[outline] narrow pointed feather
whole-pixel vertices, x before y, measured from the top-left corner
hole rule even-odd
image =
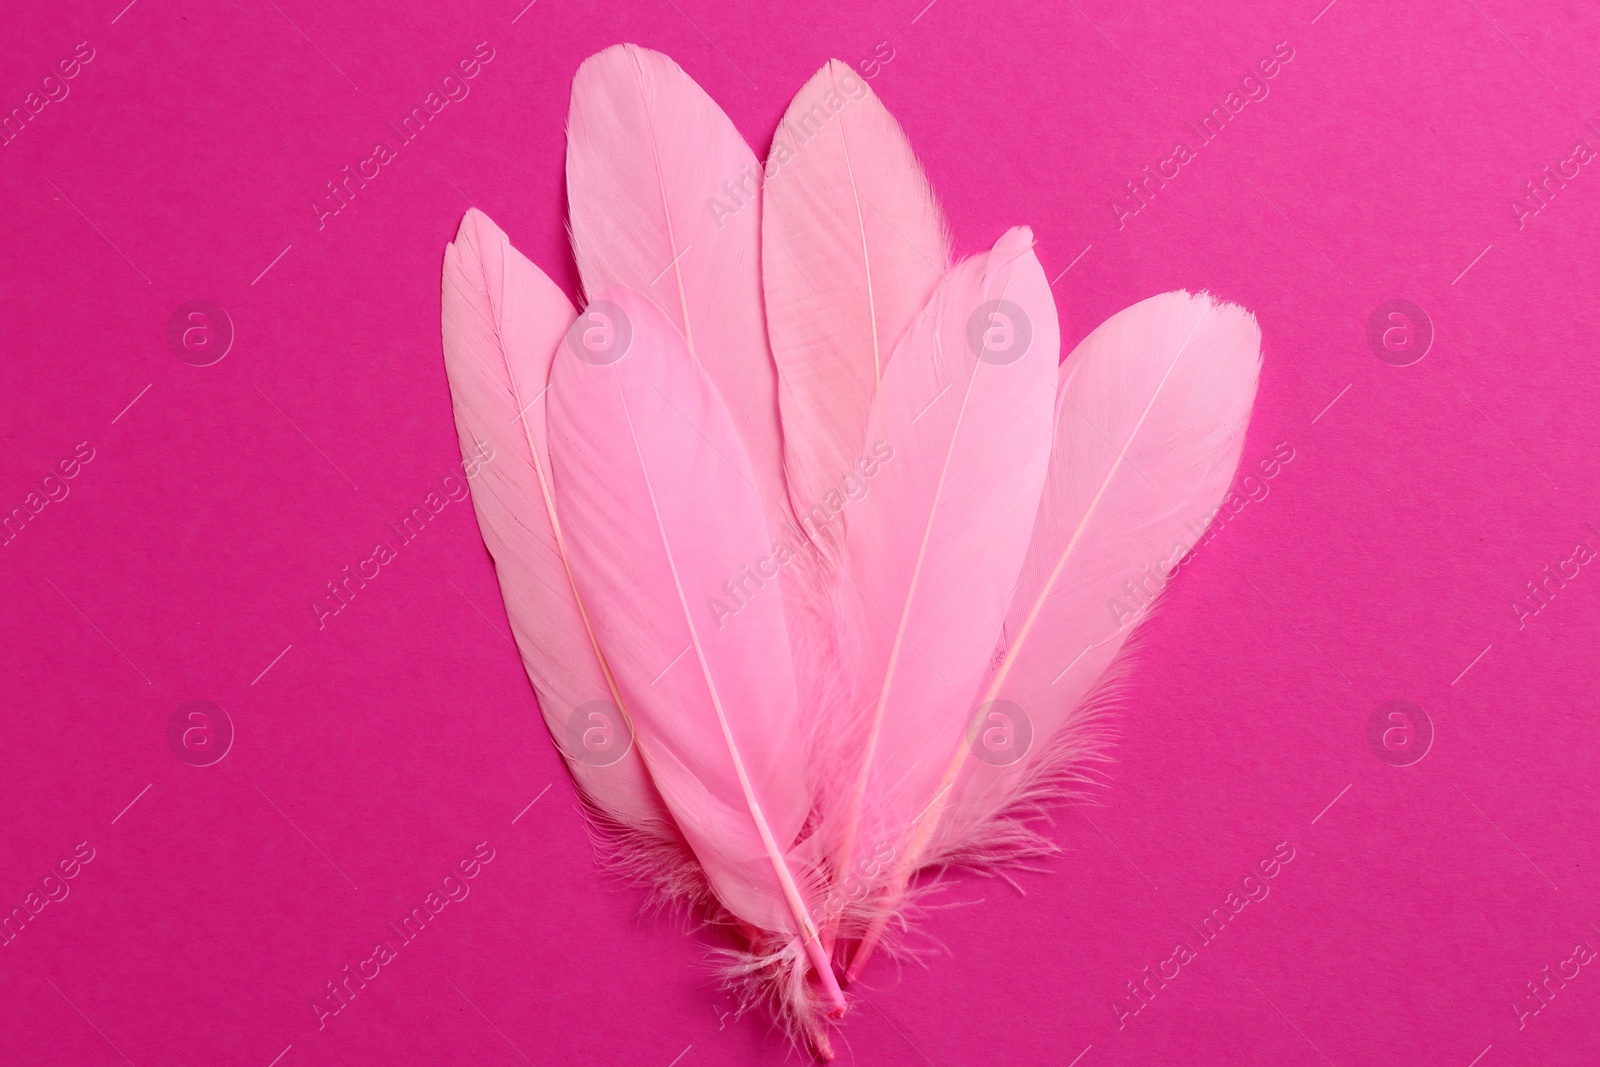
[[[924,813],[890,889],[896,894],[919,864],[1003,858],[1038,843],[1004,815],[1018,803],[1034,801],[1086,754],[1084,729],[1095,708],[1091,699],[1117,655],[1217,512],[1236,471],[1260,373],[1260,330],[1249,312],[1203,295],[1175,292],[1148,299],[1111,317],[1080,343],[1062,367],[1054,442],[1047,483],[995,663],[972,707],[997,710],[1001,729],[1025,730],[1033,742],[1018,758],[989,762],[972,759],[968,743],[954,746],[934,804]],[[863,967],[882,924],[865,938],[851,966],[852,977]],[[969,738],[978,737],[989,724],[975,721]]]
[[[798,518],[814,532],[825,551],[836,552],[838,529],[827,499],[860,472],[868,411],[892,352],[949,267],[949,245],[944,219],[902,129],[863,80],[842,63],[832,59],[797,93],[776,133],[768,157],[762,205],[762,265],[768,328],[776,367],[790,499]]]
[[[1041,493],[1049,453],[1054,379],[1060,342],[1055,307],[1025,227],[1003,234],[992,251],[954,267],[898,345],[870,414],[867,439],[885,442],[892,453],[872,479],[868,497],[852,506],[840,566],[844,646],[853,652],[852,674],[860,683],[854,766],[839,776],[836,877],[859,881],[887,868],[885,858],[902,854],[917,813],[929,802],[959,738],[1003,623]]]
[[[1047,739],[1063,728],[1097,683],[1216,514],[1236,473],[1260,373],[1260,330],[1253,316],[1239,306],[1180,291],[1149,298],[1113,316],[1087,337],[1063,366],[1052,467],[994,673],[982,698],[1007,700],[1031,718],[1036,739]],[[970,802],[950,814],[951,845],[1005,801],[1006,785],[1016,785],[1050,752],[1040,743],[1012,768],[992,768],[967,760]]]
[[[835,636],[814,547],[790,512],[783,471],[775,370],[768,346],[760,278],[761,201],[759,163],[721,109],[669,57],[630,44],[606,49],[584,61],[574,79],[568,127],[567,177],[574,248],[586,291],[591,295],[620,284],[648,297],[683,336],[692,358],[704,369],[724,399],[751,462],[751,475],[761,494],[764,518],[796,558],[778,571],[810,735],[825,729],[831,679],[838,675]]]
[[[576,314],[564,295],[485,215],[473,208],[464,216],[456,240],[446,247],[442,283],[442,336],[454,411],[463,454],[482,458],[469,485],[482,534],[494,560],[512,632],[547,725],[584,794],[612,824],[663,839],[673,838],[670,820],[636,751],[626,747],[619,757],[609,730],[621,734],[626,745],[626,723],[614,715],[591,721],[579,708],[615,706],[616,697],[570,576],[553,498],[546,435],[545,395],[553,354]],[[584,750],[583,739],[591,728],[590,740],[609,742],[602,753]]]
[[[784,498],[775,375],[767,343],[760,285],[759,163],[719,106],[668,56],[633,45],[616,45],[586,59],[574,78],[568,124],[567,181],[574,249],[586,292],[591,296],[618,284],[647,296],[685,338],[690,354],[703,366],[727,402],[769,509]]]
[[[672,323],[644,296],[618,287],[601,293],[631,322],[632,343],[616,361],[601,365],[581,359],[570,346],[558,353],[552,377],[551,428],[558,505],[571,537],[574,570],[655,782],[726,910],[772,940],[804,944],[837,1011],[844,1007],[809,914],[820,892],[816,873],[802,866],[794,849],[814,803],[804,759],[804,731],[781,593],[776,581],[751,588],[735,613],[728,608],[728,584],[773,545],[750,462],[724,402]]]

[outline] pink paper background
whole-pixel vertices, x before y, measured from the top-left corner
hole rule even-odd
[[[1585,967],[1521,1026],[1512,1002],[1583,942],[1600,949],[1595,650],[1600,577],[1586,567],[1521,627],[1511,605],[1527,581],[1599,539],[1595,342],[1600,170],[1586,165],[1520,230],[1510,202],[1582,142],[1598,149],[1600,16],[1581,4],[1240,2],[1175,12],[1169,4],[791,4],[772,9],[679,0],[621,9],[569,0],[423,5],[75,1],[7,7],[0,110],[15,108],[81,40],[95,56],[0,154],[4,239],[0,252],[0,509],[8,513],[85,440],[95,456],[0,552],[0,909],[14,909],[82,841],[95,856],[0,954],[0,1064],[755,1064],[793,1056],[757,1015],[735,1019],[701,963],[714,940],[638,912],[639,894],[596,873],[567,777],[536,713],[469,505],[453,502],[322,630],[308,606],[460,461],[437,332],[440,253],[469,202],[485,210],[562,286],[577,289],[563,226],[563,124],[571,76],[584,55],[624,39],[669,52],[712,94],[761,153],[790,95],[831,55],[853,63],[893,51],[871,81],[919,150],[964,254],[1031,223],[1072,344],[1112,311],[1170,287],[1206,288],[1256,311],[1266,359],[1246,464],[1287,442],[1295,457],[1185,570],[1149,632],[1100,804],[1056,813],[1062,858],[1018,884],[963,877],[928,922],[928,969],[878,963],[838,1042],[842,1063],[1121,1065],[1588,1064],[1600,1055],[1600,967]],[[319,1033],[311,1003],[483,840],[495,857],[433,924]],[[495,51],[470,88],[320,230],[309,204],[483,40]],[[1121,230],[1109,204],[1282,41],[1295,58]],[[1122,1027],[1112,1005],[1283,841],[1295,859]],[[226,359],[203,369],[178,360],[165,339],[169,314],[196,298],[225,308],[238,334]],[[1416,701],[1437,731],[1432,752],[1414,766],[1389,766],[1367,746],[1366,720],[1388,699]],[[1367,347],[1367,317],[1391,298],[1425,308],[1438,337],[1420,363],[1391,367]],[[221,705],[238,735],[221,763],[193,768],[167,745],[168,717],[193,698]]]

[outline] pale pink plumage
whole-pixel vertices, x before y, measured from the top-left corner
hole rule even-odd
[[[769,152],[762,206],[762,263],[768,326],[777,373],[789,493],[796,516],[827,554],[836,556],[847,480],[859,479],[868,410],[897,343],[949,268],[949,242],[941,212],[901,128],[862,79],[841,62],[831,61],[801,89],[785,114]]]
[[[573,82],[567,167],[574,251],[591,304],[575,329],[572,305],[480,212],[469,212],[444,262],[443,341],[463,450],[488,441],[496,453],[471,486],[520,650],[549,726],[623,867],[744,936],[725,973],[829,1058],[826,1018],[843,1010],[834,963],[858,977],[889,924],[902,925],[918,871],[958,863],[992,866],[1051,849],[1025,822],[1101,754],[1094,724],[1120,651],[1220,502],[1236,467],[1259,370],[1259,331],[1247,311],[1201,296],[1170,292],[1119,312],[1084,340],[1060,369],[1056,308],[1026,227],[1006,232],[990,251],[951,267],[942,218],[899,126],[845,65],[830,61],[794,98],[763,173],[726,116],[668,57],[627,44],[591,56]],[[573,708],[612,705],[634,739],[621,761],[594,763],[571,745]],[[1032,743],[1012,759],[973,758],[994,713],[1026,718]],[[632,329],[626,351],[586,351],[583,331],[618,325]]]
[[[720,108],[668,56],[632,45],[616,45],[588,58],[575,75],[568,121],[567,181],[574,251],[588,295],[621,284],[653,301],[684,337],[689,351],[723,394],[751,459],[752,472],[768,509],[784,499],[775,371],[768,349],[760,276],[760,163]],[[715,198],[740,204],[730,215],[712,209]],[[724,183],[743,201],[733,201]]]
[[[493,556],[513,634],[546,721],[587,797],[612,825],[671,841],[677,834],[636,751],[604,763],[585,762],[583,751],[573,751],[572,716],[592,701],[614,702],[615,695],[569,572],[553,496],[546,431],[546,389],[555,350],[576,314],[568,300],[546,276],[511,245],[504,233],[481,212],[470,210],[445,254],[442,289],[443,346],[463,454],[477,455],[482,444],[492,448],[492,458],[471,478],[472,498],[486,544]],[[609,726],[625,731],[625,721]]]
[[[631,322],[631,347],[614,363],[595,365],[566,348],[557,354],[551,381],[551,429],[558,504],[570,532],[574,569],[650,772],[724,907],[753,929],[779,933],[777,951],[789,940],[806,949],[817,966],[834,1011],[845,1005],[824,958],[811,914],[821,890],[820,877],[791,854],[814,803],[803,759],[804,732],[783,607],[778,591],[753,599],[731,620],[713,609],[728,577],[769,552],[772,542],[750,463],[728,410],[680,335],[652,303],[630,290],[615,288],[604,293]]]
[[[1147,299],[1111,317],[1080,343],[1060,369],[1049,472],[1008,614],[983,684],[967,706],[977,714],[961,744],[955,745],[884,894],[884,905],[851,965],[852,977],[860,973],[911,872],[921,866],[1011,858],[1039,851],[1043,843],[1015,818],[1017,805],[1048,795],[1052,779],[1095,750],[1087,702],[1138,623],[1145,618],[1179,561],[1215,513],[1236,471],[1259,371],[1259,328],[1247,311],[1202,295],[1175,292]],[[971,746],[981,742],[990,711],[1001,715],[992,729],[1026,729],[1035,742],[1019,759],[994,765],[971,757]]]
[[[991,251],[955,266],[901,339],[870,411],[866,438],[889,442],[895,453],[874,478],[871,493],[850,512],[840,566],[841,635],[855,699],[842,729],[852,741],[828,805],[829,830],[837,833],[836,878],[859,883],[887,857],[903,856],[910,827],[929,799],[965,726],[971,695],[983,676],[1026,550],[1050,452],[1050,420],[1059,343],[1054,304],[1026,227],[1006,232]],[[982,340],[1001,341],[1009,328],[1012,349],[986,350]]]
[[[1052,738],[1070,723],[1220,506],[1236,472],[1259,374],[1260,327],[1242,307],[1176,291],[1147,299],[1114,315],[1081,342],[1062,366],[1052,462],[1026,558],[995,658],[998,664],[978,701],[1008,700],[1029,714],[1036,736]],[[1052,753],[1040,745],[1019,762],[995,769],[970,759],[934,848],[955,853],[978,846],[984,822],[1007,804],[1010,796]]]
[[[616,45],[589,57],[575,74],[568,120],[567,182],[574,254],[588,295],[620,284],[650,299],[683,336],[688,350],[723,396],[751,462],[751,476],[761,494],[764,520],[799,551],[806,538],[793,521],[784,476],[775,369],[768,345],[760,271],[762,217],[760,163],[719,106],[666,55],[632,45]],[[820,726],[814,711],[827,703],[834,653],[821,584],[811,573],[818,561],[807,557],[781,570],[778,579],[797,652],[796,664],[810,734]]]

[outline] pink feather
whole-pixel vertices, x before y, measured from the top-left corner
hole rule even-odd
[[[567,167],[574,252],[591,302],[582,316],[483,214],[469,211],[443,263],[443,339],[462,450],[493,447],[471,488],[520,652],[548,725],[621,864],[671,897],[733,924],[748,941],[726,972],[829,1058],[826,1020],[845,1008],[830,956],[836,938],[859,938],[848,975],[858,978],[889,923],[902,920],[916,872],[958,862],[990,867],[1054,848],[1026,824],[1037,804],[1066,795],[1100,751],[1096,722],[1126,641],[1216,510],[1236,468],[1259,373],[1259,331],[1249,313],[1201,294],[1168,293],[1119,312],[1083,341],[1059,371],[1056,309],[1026,227],[1006,232],[989,252],[951,267],[943,220],[901,129],[846,66],[831,60],[793,99],[764,172],[720,108],[668,57],[627,44],[591,56],[573,80]],[[1010,759],[974,758],[992,734],[1029,739]]]
[[[612,828],[653,839],[662,848],[682,852],[675,829],[639,757],[626,743],[626,723],[604,709],[618,703],[569,573],[564,540],[555,508],[546,436],[546,392],[552,359],[575,314],[569,301],[543,273],[516,250],[489,217],[474,209],[463,218],[456,240],[446,248],[442,284],[443,347],[463,454],[477,455],[482,445],[493,452],[471,480],[472,497],[484,540],[493,556],[513,634],[549,729],[585,795]],[[609,731],[621,737],[588,736],[609,742],[604,752],[585,752],[581,742],[590,729]],[[604,721],[591,720],[579,708],[597,706]]]
[[[1080,343],[1062,369],[1055,450],[1026,562],[996,658],[999,665],[981,700],[1008,700],[1031,718],[1034,736],[1047,741],[1068,727],[1136,627],[1147,616],[1181,560],[1216,514],[1237,470],[1260,370],[1260,331],[1252,315],[1236,305],[1181,291],[1150,298],[1111,317]],[[943,849],[959,851],[977,844],[969,839],[1054,753],[1039,743],[1018,762],[999,769],[968,759],[961,790],[941,829]]]
[[[767,347],[759,267],[760,245],[759,162],[722,110],[670,57],[632,45],[617,45],[586,59],[574,78],[568,122],[567,182],[574,250],[586,290],[591,296],[617,285],[629,287],[656,304],[685,339],[690,355],[703,367],[727,401],[769,512],[784,499],[775,371]]]
[[[632,343],[604,366],[579,357],[571,345],[558,353],[552,377],[551,424],[558,505],[570,532],[575,573],[655,782],[723,906],[755,931],[758,950],[803,976],[807,958],[817,967],[829,1012],[842,1013],[844,1004],[811,918],[821,883],[795,849],[814,803],[804,757],[805,737],[781,593],[753,597],[731,620],[716,610],[726,580],[771,551],[772,541],[749,459],[723,400],[672,324],[651,301],[620,287],[603,292],[631,325]]]
[[[990,724],[979,717],[964,743],[953,748],[934,801],[923,815],[889,890],[895,899],[910,872],[920,865],[956,862],[994,862],[1051,848],[1009,815],[1027,814],[1027,806],[1054,795],[1095,752],[1092,696],[1135,627],[1143,621],[1180,560],[1215,515],[1237,468],[1259,373],[1260,330],[1250,313],[1207,296],[1173,292],[1145,300],[1111,317],[1081,342],[1061,368],[1054,443],[1046,487],[993,668],[972,705],[1001,729],[1024,730],[1034,743],[1016,759],[996,764],[970,758],[970,747]],[[874,929],[851,962],[851,975],[859,974],[877,936]]]
[[[790,499],[796,515],[827,553],[836,554],[847,481],[859,478],[868,411],[895,346],[949,268],[949,243],[943,218],[903,131],[862,79],[836,59],[822,68],[795,96],[772,142],[763,194],[762,263],[769,334],[776,366]]]
[[[783,471],[775,370],[768,346],[760,276],[761,202],[760,168],[753,153],[715,102],[668,57],[631,44],[611,47],[585,60],[574,78],[568,125],[567,179],[574,251],[588,294],[621,285],[648,297],[683,336],[689,353],[722,394],[752,465],[751,477],[761,493],[764,518],[797,558],[779,572],[809,733],[820,730],[837,672],[833,625],[827,614],[817,552],[790,512]]]
[[[916,816],[930,800],[966,725],[972,697],[990,660],[1024,556],[1049,457],[1052,389],[1060,344],[1054,304],[1025,227],[1005,233],[992,250],[953,268],[899,343],[870,414],[866,439],[886,442],[894,451],[875,477],[868,497],[852,507],[840,568],[843,631],[852,677],[859,685],[852,764],[831,778],[844,787],[829,804],[838,840],[834,877],[846,880],[845,901],[858,902],[848,883],[870,882],[887,859],[903,854]]]

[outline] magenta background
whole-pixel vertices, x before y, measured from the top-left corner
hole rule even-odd
[[[790,4],[776,10],[685,0],[622,9],[551,0],[435,6],[139,2],[10,4],[0,58],[0,106],[10,109],[81,39],[98,55],[1,155],[0,509],[9,510],[80,440],[97,456],[0,556],[0,906],[9,909],[81,840],[98,856],[0,957],[0,1063],[637,1064],[775,1064],[792,1054],[757,1015],[735,1021],[701,963],[711,940],[638,913],[639,894],[602,878],[506,630],[493,570],[468,506],[454,503],[321,632],[307,604],[459,462],[438,336],[439,258],[471,198],[569,292],[577,286],[564,235],[563,125],[571,76],[584,55],[624,40],[674,55],[762,153],[790,95],[831,55],[854,64],[886,40],[896,55],[872,83],[920,152],[964,254],[1027,222],[1052,279],[1092,245],[1055,286],[1068,345],[1127,303],[1173,287],[1208,288],[1257,312],[1266,359],[1246,463],[1289,441],[1297,456],[1186,570],[1148,631],[1109,788],[1087,815],[1063,808],[1053,833],[1066,855],[1020,885],[963,878],[923,929],[939,942],[925,969],[878,963],[838,1042],[842,1063],[1124,1065],[1581,1064],[1600,1058],[1600,974],[1588,967],[1519,1032],[1511,999],[1581,940],[1600,948],[1595,655],[1600,577],[1587,569],[1520,632],[1509,602],[1600,522],[1595,347],[1600,174],[1589,166],[1520,232],[1508,201],[1595,130],[1600,17],[1590,5],[1476,0],[1418,5],[1245,2],[1174,13],[1163,3],[933,4]],[[498,853],[457,903],[319,1034],[308,1003],[482,839]],[[307,203],[483,39],[497,51],[470,88],[320,233]],[[1106,202],[1282,40],[1296,58],[1121,232]],[[1109,1003],[1282,840],[1298,855],[1221,936],[1120,1031]],[[226,307],[238,336],[222,363],[194,369],[166,348],[166,317],[189,298]],[[1420,364],[1395,369],[1366,347],[1367,315],[1393,297],[1424,306],[1439,337]],[[1391,697],[1421,703],[1438,731],[1426,760],[1391,768],[1366,747],[1366,718]],[[229,711],[238,740],[217,766],[187,767],[166,746],[168,715],[198,697]]]

